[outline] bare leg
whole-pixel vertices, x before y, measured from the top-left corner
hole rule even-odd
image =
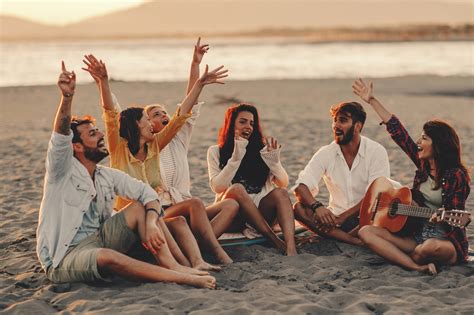
[[[208,217],[211,221],[211,225],[215,235],[217,239],[229,228],[237,215],[239,211],[239,204],[234,200],[230,199],[226,199],[206,207],[206,210]]]
[[[133,280],[137,280],[157,282],[171,282],[179,284],[184,284],[204,288],[214,289],[216,285],[216,281],[214,277],[207,275],[203,276],[193,275],[172,270],[166,269],[162,267],[146,263],[132,258],[111,249],[102,248],[99,251],[97,258],[97,262],[99,271],[104,271],[116,274]]]
[[[415,241],[408,237],[400,237],[393,234],[383,228],[368,225],[363,227],[359,231],[359,236],[366,245],[377,254],[381,256],[389,261],[409,269],[424,272],[428,272],[432,274],[436,274],[436,269],[434,264],[417,264],[407,253],[413,252],[417,245]]]
[[[145,213],[144,208],[142,204],[138,202],[133,202],[126,207],[122,211],[124,214],[128,227],[132,230],[138,230],[141,240],[145,240],[146,227],[145,226]],[[195,275],[204,275],[208,274],[207,272],[198,270],[188,267],[180,265],[175,259],[171,253],[165,238],[165,242],[161,246],[160,250],[155,254],[153,254],[161,266],[176,271],[190,274]],[[159,227],[164,226],[164,222],[162,218],[157,221],[159,221]]]
[[[456,251],[453,244],[449,241],[445,240],[431,239],[427,239],[426,241],[418,245],[410,255],[412,259],[416,262],[420,264],[431,262],[435,262],[447,265],[452,265],[456,263],[457,257]]]
[[[286,246],[286,252],[288,256],[297,255],[295,240],[294,236],[295,230],[293,211],[290,199],[286,190],[281,188],[275,188],[261,200],[259,208],[264,216],[268,212],[272,218],[275,216],[275,212],[283,233]]]
[[[257,229],[257,231],[269,239],[273,243],[275,247],[284,252],[286,251],[286,246],[284,242],[276,235],[263,216],[255,205],[246,191],[243,185],[239,184],[234,184],[230,187],[229,187],[224,196],[224,199],[233,199],[239,203],[241,213],[249,223]]]
[[[190,218],[190,227],[194,234],[198,237],[199,241],[209,249],[221,263],[226,264],[232,263],[232,260],[223,249],[217,240],[210,223],[204,206],[201,200],[196,198],[192,198],[176,204],[165,210],[165,217],[168,218],[178,216],[184,216]]]
[[[177,243],[174,237],[170,232],[170,225],[174,224],[173,223],[171,218],[166,220],[160,219],[162,220],[158,220],[158,222],[163,231],[164,234],[169,248],[173,256],[177,261],[180,264],[184,266],[191,267],[191,263],[183,253]],[[163,220],[165,224],[162,224]]]
[[[363,246],[363,242],[359,238],[355,237],[350,234],[345,232],[340,229],[336,228],[333,229],[327,233],[322,232],[318,227],[313,218],[313,214],[312,210],[302,205],[301,203],[297,202],[294,206],[294,214],[296,219],[309,229],[318,234],[328,236],[343,242],[359,246]]]
[[[216,271],[222,270],[220,267],[209,264],[203,260],[198,244],[187,223],[185,218],[182,216],[179,216],[165,220],[173,236],[177,241],[189,259],[192,267],[199,270]]]

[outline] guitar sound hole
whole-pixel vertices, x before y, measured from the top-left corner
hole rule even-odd
[[[399,208],[400,200],[398,199],[394,199],[391,204],[389,209],[388,214],[389,217],[393,217],[396,216]]]

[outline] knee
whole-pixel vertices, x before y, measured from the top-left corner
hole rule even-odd
[[[187,200],[187,201],[192,212],[193,211],[205,211],[205,206],[201,199],[194,197],[191,198]]]
[[[304,207],[300,202],[296,202],[293,206],[293,210],[294,212],[295,218],[300,219],[303,217],[305,212]]]
[[[118,254],[117,252],[111,249],[105,248],[101,248],[98,250],[97,257],[97,265],[102,268],[114,265],[116,265],[119,263]]]
[[[244,186],[241,184],[237,184],[234,184],[229,187],[226,192],[226,197],[234,199],[238,199],[242,197],[247,193]]]
[[[272,193],[274,197],[280,200],[289,200],[289,196],[287,190],[283,188],[276,188],[270,193]]]
[[[232,199],[227,199],[223,201],[223,205],[222,210],[228,213],[231,213],[236,215],[239,211],[239,209],[240,207],[238,202]]]
[[[434,239],[429,239],[424,242],[419,247],[415,249],[415,255],[419,256],[422,259],[438,255],[441,249],[439,242],[438,242]]]
[[[186,224],[186,220],[184,216],[177,216],[167,219],[166,222],[167,226],[169,226],[175,228],[182,226],[184,225],[182,224]]]
[[[359,229],[358,234],[359,238],[366,244],[370,243],[374,236],[377,228],[373,226],[369,225],[366,225]]]

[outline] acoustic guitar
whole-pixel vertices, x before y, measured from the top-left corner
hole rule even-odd
[[[457,227],[465,227],[470,221],[470,212],[463,210],[456,210],[434,209],[412,205],[412,196],[409,187],[403,187],[399,189],[395,189],[387,178],[381,177],[373,181],[365,195],[360,208],[360,219],[359,223],[360,227],[367,225],[372,225],[385,228],[391,232],[399,232],[407,222],[408,217],[431,218],[435,212],[442,222],[443,221],[452,226]]]

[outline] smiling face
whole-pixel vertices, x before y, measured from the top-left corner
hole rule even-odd
[[[74,148],[75,152],[82,152],[86,158],[90,160],[98,163],[109,154],[109,153],[105,144],[104,133],[99,130],[96,126],[91,123],[86,123],[88,124],[83,124],[77,127],[77,131],[79,132],[80,136],[80,141],[74,144]]]
[[[254,116],[251,112],[245,111],[241,111],[243,112],[239,112],[236,118],[235,123],[235,135],[243,138],[249,140],[249,139],[253,132],[254,124]]]
[[[428,136],[426,135],[424,131],[422,131],[420,138],[416,141],[418,148],[418,157],[421,159],[426,160],[432,158],[433,158],[433,144],[432,139]]]
[[[340,145],[344,145],[349,143],[354,137],[356,127],[358,123],[354,123],[350,115],[350,114],[343,112],[339,112],[334,116],[332,126],[334,138],[335,142]]]
[[[143,111],[143,114],[141,118],[137,123],[140,134],[140,138],[144,140],[145,140],[146,143],[150,142],[154,139],[153,134],[153,129],[150,121],[146,112],[147,111]]]
[[[160,132],[169,122],[170,118],[164,107],[163,107],[159,105],[156,105],[151,107],[151,109],[147,110],[148,115],[153,129],[153,132],[156,133]]]

